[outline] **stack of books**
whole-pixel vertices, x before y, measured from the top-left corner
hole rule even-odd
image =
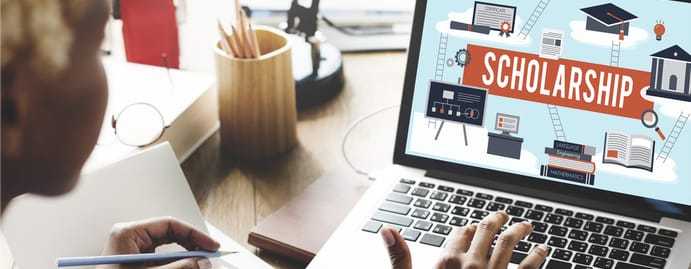
[[[596,166],[591,157],[596,153],[595,147],[581,144],[577,144],[568,142],[555,140],[552,148],[546,148],[545,152],[548,156],[548,160],[547,165],[541,165],[541,176],[545,176],[565,180],[572,181],[585,184],[594,185]]]

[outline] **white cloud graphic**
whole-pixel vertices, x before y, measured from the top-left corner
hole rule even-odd
[[[486,165],[492,167],[497,167],[518,173],[539,176],[539,161],[536,156],[526,150],[521,150],[521,160],[486,154],[488,142],[487,129],[480,127],[470,125],[466,125],[469,146],[465,146],[463,135],[462,125],[449,121],[446,122],[439,136],[438,140],[434,140],[437,129],[433,127],[428,127],[428,120],[423,113],[414,113],[412,131],[410,140],[410,149],[415,152],[431,155],[452,160],[480,165]],[[442,121],[438,121],[438,125]]]
[[[597,168],[596,177],[597,180],[598,175],[604,172],[614,174],[621,175],[647,181],[664,182],[673,182],[677,180],[678,176],[676,172],[676,163],[673,159],[669,158],[664,162],[655,162],[653,168],[653,173],[642,169],[634,168],[629,168],[615,164],[606,163],[602,163],[602,152],[592,156]]]
[[[462,12],[450,12],[448,15],[448,20],[441,21],[436,24],[436,29],[440,32],[448,33],[451,36],[469,39],[480,40],[504,44],[511,45],[519,45],[524,46],[530,44],[531,40],[529,36],[524,39],[518,38],[518,33],[522,26],[522,20],[520,16],[516,15],[514,30],[514,33],[509,37],[500,36],[498,31],[491,31],[489,35],[467,31],[453,30],[450,29],[450,22],[453,21],[461,22],[470,24],[472,21],[473,10],[472,8]]]
[[[571,38],[579,42],[602,47],[611,47],[613,41],[619,42],[619,35],[586,30],[586,21],[571,21],[569,25],[571,29]],[[648,32],[641,28],[630,26],[628,34],[621,43],[621,47],[625,49],[632,48],[648,38],[649,36]]]
[[[654,103],[659,106],[658,113],[662,116],[664,116],[676,119],[682,112],[686,114],[691,113],[691,102],[682,101],[673,99],[647,95],[646,91],[647,91],[649,87],[644,87],[640,92],[641,96],[645,99]]]

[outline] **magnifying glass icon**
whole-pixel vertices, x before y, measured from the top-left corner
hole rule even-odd
[[[659,120],[658,114],[653,110],[647,110],[642,113],[641,117],[641,121],[643,125],[647,128],[654,128],[654,129],[662,141],[666,139],[665,135],[659,127],[657,127]]]

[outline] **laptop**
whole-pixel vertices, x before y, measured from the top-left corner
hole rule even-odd
[[[691,4],[684,1],[545,1],[510,1],[506,0],[466,1],[420,1],[416,5],[392,168],[371,176],[375,181],[310,264],[309,268],[389,268],[389,257],[378,232],[385,226],[397,227],[410,247],[415,268],[433,268],[453,230],[478,221],[492,212],[503,210],[511,216],[509,224],[528,220],[535,230],[515,247],[510,268],[514,268],[533,247],[544,242],[552,248],[542,268],[689,268],[691,248],[691,128],[691,37],[687,32],[691,21]]]

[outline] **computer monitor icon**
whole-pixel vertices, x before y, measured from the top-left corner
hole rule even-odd
[[[497,113],[496,118],[495,126],[495,130],[500,131],[505,135],[509,135],[511,133],[517,134],[519,130],[520,117],[518,116],[501,113]]]

